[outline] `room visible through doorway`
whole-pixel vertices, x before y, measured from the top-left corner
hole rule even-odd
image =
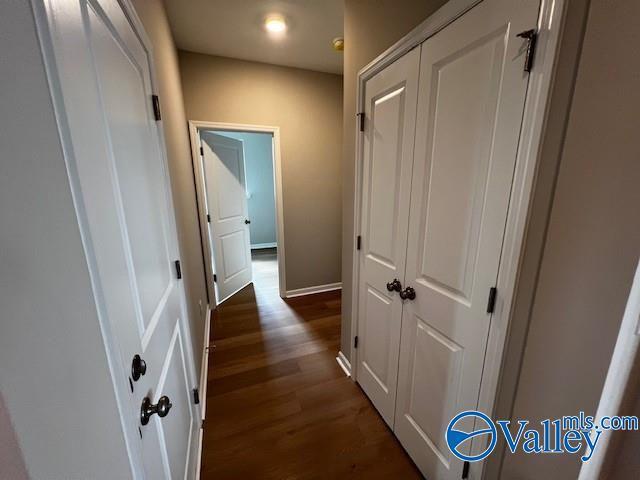
[[[216,128],[211,123],[197,128],[200,151],[203,207],[201,213],[205,218],[206,250],[210,253],[209,265],[216,304],[220,304],[252,282],[258,295],[284,295],[284,253],[281,247],[282,219],[279,187],[278,130],[274,127],[254,127],[245,130],[235,125]]]

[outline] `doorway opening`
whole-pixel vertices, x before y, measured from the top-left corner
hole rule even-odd
[[[277,127],[201,122],[190,122],[197,187],[199,213],[210,303],[219,305],[252,282],[257,296],[285,296],[284,243],[282,215],[282,189],[280,161],[279,131]]]

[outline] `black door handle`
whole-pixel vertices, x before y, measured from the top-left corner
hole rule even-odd
[[[413,300],[416,298],[416,294],[415,290],[411,287],[407,287],[402,291],[401,291],[399,295],[402,300],[407,300],[405,299]]]
[[[154,414],[158,414],[158,416],[162,418],[166,416],[169,412],[172,406],[170,400],[167,396],[163,396],[159,398],[157,405],[153,405],[149,397],[145,397],[142,402],[140,414],[141,422],[142,425],[147,425],[151,416]]]
[[[142,376],[146,374],[146,364],[144,360],[140,357],[141,356],[137,354],[133,356],[131,371],[133,380],[136,381]]]
[[[386,283],[386,287],[389,292],[397,291],[395,292],[401,292],[402,288],[401,283],[396,277],[392,282]]]
[[[244,223],[246,224],[250,224],[252,222],[250,220],[246,219],[245,219]]]

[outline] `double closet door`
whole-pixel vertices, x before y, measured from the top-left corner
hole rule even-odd
[[[358,325],[357,380],[425,476],[431,480],[461,478],[463,464],[449,452],[444,435],[449,422],[458,412],[477,408],[491,316],[486,310],[491,290],[496,284],[529,75],[523,69],[527,42],[516,35],[536,25],[539,0],[485,0],[367,81],[365,88],[365,127],[363,143],[363,170]],[[461,426],[471,432],[473,424]],[[471,442],[463,446],[471,452]]]

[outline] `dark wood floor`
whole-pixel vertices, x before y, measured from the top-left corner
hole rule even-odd
[[[213,316],[211,345],[215,345],[209,358],[209,373],[202,462],[202,479],[335,479],[346,478],[381,479],[406,479],[421,478],[417,470],[358,386],[345,376],[335,361],[340,339],[340,293],[333,292],[282,300],[277,295],[277,277],[266,263],[254,265],[256,284],[247,287],[219,307]]]

